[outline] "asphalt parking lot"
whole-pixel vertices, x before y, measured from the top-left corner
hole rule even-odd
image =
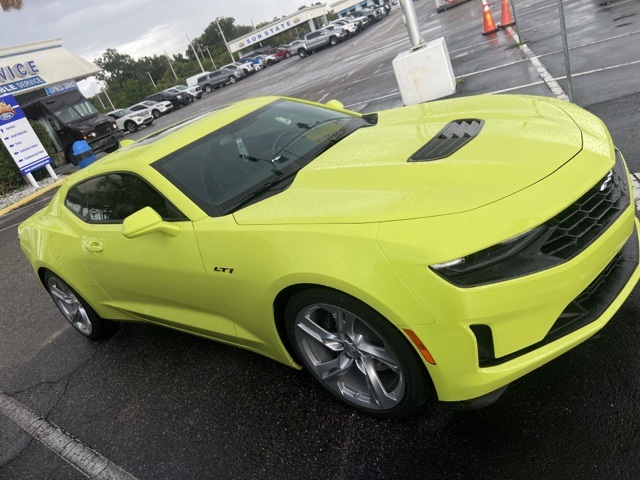
[[[17,224],[48,202],[48,192],[33,203],[0,217],[0,292],[0,479],[72,479],[88,477],[6,416],[13,399],[36,415],[22,420],[33,427],[41,417],[70,435],[53,435],[63,452],[73,449],[80,456],[97,452],[95,477],[151,479],[213,478],[318,479],[364,478],[585,479],[634,479],[640,477],[640,365],[638,361],[640,290],[636,290],[605,329],[584,344],[514,383],[495,406],[467,413],[447,404],[431,403],[409,420],[382,421],[360,415],[335,402],[306,375],[251,353],[173,331],[145,325],[127,325],[108,342],[89,343],[67,325],[33,275],[16,239]],[[239,99],[257,95],[286,95],[324,102],[336,98],[354,110],[366,112],[402,106],[390,61],[409,44],[399,10],[350,41],[304,58],[293,57],[236,84],[214,92],[129,137],[135,139],[187,117],[204,113]],[[565,3],[575,102],[602,117],[633,172],[640,172],[640,141],[637,135],[640,101],[639,3],[633,0],[610,1],[574,0]],[[431,1],[420,0],[415,3],[423,35],[427,41],[444,35],[458,82],[456,96],[509,93],[556,95],[526,51],[513,47],[516,38],[507,30],[483,37],[480,1],[473,0],[437,15]],[[567,88],[556,2],[549,0],[516,1],[519,37],[564,92]],[[499,1],[490,7],[498,22]]]

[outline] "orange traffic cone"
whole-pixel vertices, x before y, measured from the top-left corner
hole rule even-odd
[[[490,11],[489,6],[486,0],[482,0],[483,12],[483,22],[484,22],[482,35],[486,35],[497,32],[498,28],[495,23]]]
[[[502,0],[502,4],[501,21],[499,28],[505,28],[514,25],[516,22],[513,20],[509,4],[509,0]]]

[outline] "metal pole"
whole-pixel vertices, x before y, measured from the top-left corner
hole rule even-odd
[[[400,5],[406,21],[406,25],[408,32],[411,45],[411,50],[415,50],[420,48],[425,45],[425,40],[422,38],[414,5],[412,0],[400,0]]]
[[[568,93],[569,101],[573,103],[573,92],[571,70],[570,66],[569,51],[565,20],[563,4],[563,0],[558,0],[558,5],[560,16],[560,21],[562,37],[563,45],[564,57],[566,76],[568,84]]]
[[[223,32],[219,24],[219,22],[217,18],[216,19],[216,23],[217,25],[224,42],[230,55],[232,62],[236,61],[230,49]]]
[[[515,22],[513,26],[519,41],[521,41],[524,39],[520,39],[519,35],[519,31],[515,6],[515,2],[514,0],[510,0],[511,9],[513,14],[513,21]]]
[[[167,59],[170,66],[170,67],[175,79],[177,80],[178,78],[176,74],[172,65],[172,63],[165,49],[164,53]]]
[[[201,62],[194,47],[194,46],[189,37],[188,34],[184,34],[186,35],[193,52],[197,60],[202,72],[204,73],[205,71]]]
[[[112,102],[107,92],[106,84],[104,85],[103,86],[103,91],[109,102],[112,108],[112,110],[115,110],[115,107]]]
[[[214,61],[213,60],[209,50],[208,47],[205,47],[205,49],[207,52],[210,58],[214,68],[215,69],[217,70],[217,68]]]
[[[154,88],[157,88],[156,84],[153,79],[150,72],[147,72],[148,75],[151,81],[154,86]]]
[[[107,109],[106,108],[103,101],[102,100],[99,94],[99,91],[96,95],[101,104],[103,109]]]

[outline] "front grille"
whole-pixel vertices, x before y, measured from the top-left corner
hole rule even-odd
[[[94,130],[97,136],[100,136],[108,134],[113,131],[114,131],[113,124],[114,123],[108,122],[104,122],[95,126]]]
[[[638,239],[638,232],[634,227],[634,231],[620,251],[598,276],[565,308],[547,334],[540,342],[502,357],[495,358],[494,354],[492,333],[488,325],[474,325],[470,327],[477,339],[479,356],[479,367],[486,367],[499,365],[546,345],[591,323],[599,318],[618,296],[629,281],[637,267],[639,262]]]
[[[585,248],[613,223],[628,206],[630,202],[625,170],[619,154],[617,152],[616,166],[608,174],[577,201],[554,218],[545,224],[550,229],[551,233],[540,249],[541,253],[566,260],[574,256]]]

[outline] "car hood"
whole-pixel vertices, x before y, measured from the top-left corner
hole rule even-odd
[[[380,112],[377,125],[358,130],[317,158],[299,172],[290,187],[284,191],[235,213],[236,222],[243,224],[301,223],[355,223],[389,221],[453,214],[478,208],[514,194],[547,177],[576,155],[582,149],[582,132],[570,116],[560,107],[558,102],[537,97],[495,95],[474,97],[429,103]],[[409,162],[411,157],[451,122],[465,119],[478,119],[484,122],[479,133],[461,148],[441,159]]]
[[[97,126],[104,123],[112,124],[115,123],[115,120],[108,116],[100,114],[95,114],[91,116],[84,117],[75,121],[65,123],[68,126],[70,126],[79,131],[89,131],[93,130]]]

